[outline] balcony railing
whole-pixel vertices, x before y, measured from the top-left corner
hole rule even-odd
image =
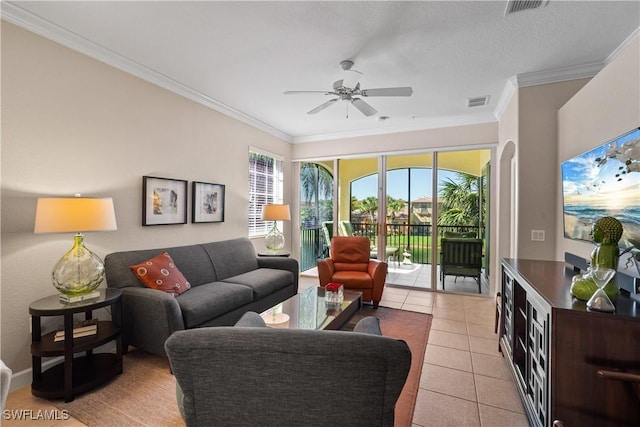
[[[387,223],[387,247],[399,247],[398,253],[399,261],[402,261],[404,251],[409,252],[412,263],[431,264],[431,247],[432,225],[412,225]],[[301,252],[300,267],[301,271],[307,270],[316,266],[318,260],[327,257],[329,252],[320,228],[302,228],[300,233],[301,237]],[[378,224],[364,223],[352,223],[354,234],[368,237],[373,245],[377,244]],[[437,226],[441,236],[444,231],[465,232],[478,232],[479,226],[441,226]]]

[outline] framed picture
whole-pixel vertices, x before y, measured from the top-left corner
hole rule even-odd
[[[224,222],[225,192],[225,186],[220,184],[215,184],[200,182],[193,182],[192,207],[192,223]]]
[[[154,225],[187,224],[187,202],[188,186],[186,180],[181,180],[143,176],[143,217],[142,222],[144,226]]]

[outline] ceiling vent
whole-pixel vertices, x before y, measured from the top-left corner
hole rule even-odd
[[[509,0],[507,3],[507,7],[505,11],[505,16],[509,14],[532,9],[536,9],[541,7],[546,6],[549,0]]]
[[[489,96],[487,94],[487,96],[468,98],[467,99],[467,107],[474,107],[485,106],[487,105],[489,100]]]

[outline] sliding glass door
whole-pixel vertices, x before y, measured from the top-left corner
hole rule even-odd
[[[371,245],[370,257],[387,261],[390,266],[386,284],[427,290],[478,294],[478,282],[474,277],[448,276],[443,287],[441,266],[441,240],[446,233],[469,233],[463,236],[482,239],[483,264],[482,268],[481,293],[488,294],[486,275],[488,270],[489,180],[491,149],[340,159],[328,162],[306,163],[301,165],[301,269],[314,268],[317,259],[329,256],[330,238],[334,235],[352,235],[369,237]]]

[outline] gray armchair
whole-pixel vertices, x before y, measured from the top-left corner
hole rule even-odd
[[[406,342],[381,336],[377,318],[370,317],[362,319],[351,332],[267,328],[259,315],[249,312],[233,327],[201,328],[175,332],[164,344],[179,387],[179,405],[187,426],[245,426],[268,425],[291,426],[393,426],[395,405],[407,377],[411,361],[411,354]]]
[[[6,366],[2,360],[0,360],[0,413],[4,410],[6,402],[9,392],[11,379],[12,375],[12,371]]]

